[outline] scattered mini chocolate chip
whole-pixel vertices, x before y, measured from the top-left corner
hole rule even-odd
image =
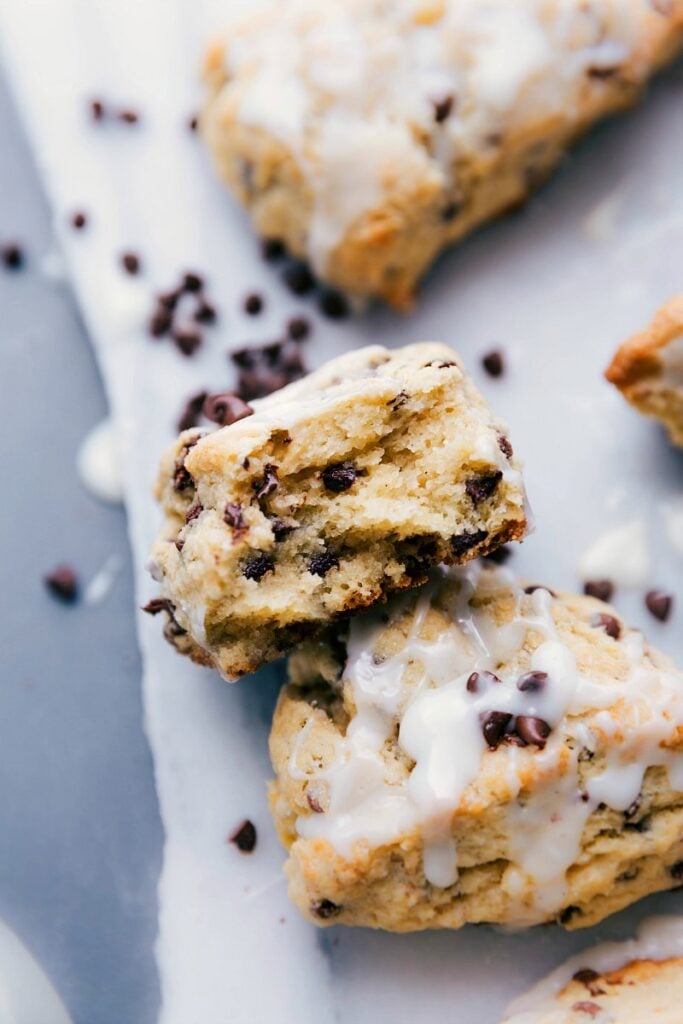
[[[512,556],[513,552],[511,547],[503,545],[503,546],[493,550],[482,556],[486,561],[494,564],[501,565],[507,563]]]
[[[567,905],[558,915],[559,922],[566,925],[573,917],[581,915],[581,908],[575,905]]]
[[[87,216],[85,212],[81,211],[75,211],[70,218],[71,225],[77,230],[81,230],[85,228],[87,224]]]
[[[203,325],[211,325],[217,322],[217,312],[214,306],[204,299],[201,299],[199,304],[196,309],[193,317],[196,322]]]
[[[471,693],[478,693],[487,688],[491,684],[497,684],[501,683],[500,678],[490,671],[473,671],[468,678],[466,686],[467,691]]]
[[[592,580],[586,581],[584,585],[584,594],[598,599],[604,602],[608,602],[614,594],[614,585],[610,580],[606,579]]]
[[[521,676],[516,684],[519,691],[532,693],[541,691],[547,685],[549,677],[547,672],[534,670],[526,673]]]
[[[61,600],[66,603],[74,603],[78,596],[79,589],[77,576],[74,570],[70,567],[66,565],[60,565],[45,576],[44,581],[46,586],[50,592]]]
[[[90,100],[89,109],[92,120],[97,122],[103,120],[105,115],[105,108],[103,102],[98,99]]]
[[[518,736],[527,744],[536,746],[542,749],[545,747],[547,739],[551,731],[549,724],[544,720],[535,716],[520,715],[516,717],[515,730]]]
[[[258,481],[254,482],[253,487],[256,499],[260,500],[269,496],[276,490],[279,484],[278,469],[276,465],[268,463],[264,467],[262,478]]]
[[[270,519],[270,524],[273,535],[276,542],[279,542],[296,528],[296,523],[288,521],[278,517]]]
[[[301,341],[305,339],[310,335],[311,329],[310,321],[304,317],[292,317],[287,324],[287,335],[294,341]]]
[[[189,357],[193,356],[201,346],[203,341],[201,332],[189,329],[180,329],[174,328],[171,332],[171,337],[176,347],[184,356]]]
[[[139,257],[136,253],[128,251],[123,253],[121,256],[121,263],[125,271],[129,274],[133,276],[139,273],[141,266],[141,262]]]
[[[229,392],[225,392],[207,396],[203,404],[202,412],[206,418],[222,427],[230,425],[253,414],[253,408],[241,399],[238,395]]]
[[[195,272],[187,272],[183,275],[182,284],[182,289],[189,293],[196,293],[201,291],[204,286],[204,281],[202,277]]]
[[[266,555],[261,553],[247,561],[242,569],[242,573],[245,578],[259,583],[266,574],[274,571],[274,564],[271,558]]]
[[[490,377],[495,378],[501,377],[505,371],[505,362],[503,354],[500,350],[492,350],[483,356],[481,360],[483,368]]]
[[[326,488],[335,493],[341,493],[346,491],[352,487],[358,475],[358,471],[354,463],[350,461],[329,465],[321,472],[321,477]]]
[[[389,401],[388,406],[395,412],[406,404],[409,399],[409,394],[404,390],[402,390]]]
[[[238,378],[237,393],[246,401],[263,397],[304,376],[305,370],[299,346],[290,340],[275,342],[260,346],[255,346],[238,350],[230,354],[231,361],[238,367]]]
[[[188,118],[187,125],[191,132],[196,132],[198,128],[199,120],[198,115],[192,115]]]
[[[203,511],[203,506],[198,503],[191,506],[186,513],[185,518],[186,524],[191,522],[198,518]]]
[[[673,864],[669,869],[670,874],[674,879],[679,880],[683,879],[683,859]]]
[[[0,258],[4,267],[10,270],[18,270],[24,265],[24,253],[20,246],[15,242],[3,243],[0,249]]]
[[[242,506],[238,503],[230,502],[226,504],[224,512],[224,522],[231,527],[237,537],[243,535],[248,529],[244,519]]]
[[[472,501],[476,505],[490,498],[496,489],[502,478],[502,471],[497,471],[492,473],[473,478],[465,482],[465,490],[468,496]]]
[[[337,916],[343,908],[332,901],[328,899],[321,899],[311,902],[311,911],[319,918],[325,920]]]
[[[233,843],[241,853],[251,853],[255,849],[257,841],[257,832],[253,823],[246,818],[229,837],[229,842]]]
[[[480,714],[480,720],[483,736],[490,750],[494,750],[499,746],[504,736],[506,730],[512,719],[511,713],[493,710]]]
[[[157,301],[158,305],[169,312],[173,312],[176,308],[181,295],[181,291],[177,289],[173,289],[157,295]]]
[[[173,604],[168,598],[158,597],[150,600],[143,606],[141,610],[153,616],[155,616],[161,612],[166,612],[172,615],[176,609]]]
[[[442,208],[440,215],[441,219],[445,224],[455,219],[461,208],[461,203],[456,201],[451,201]]]
[[[502,453],[509,459],[513,458],[514,453],[512,445],[508,438],[503,435],[499,435],[497,439],[498,446]]]
[[[274,238],[263,238],[261,245],[261,252],[263,259],[269,262],[275,262],[283,258],[286,252],[284,244],[281,240]]]
[[[453,109],[454,101],[454,97],[451,93],[438,99],[432,101],[434,112],[434,119],[437,124],[443,123],[450,115]]]
[[[334,289],[328,288],[321,289],[318,302],[321,313],[328,318],[336,320],[344,319],[349,315],[350,311],[348,301],[342,293]]]
[[[118,112],[118,119],[122,122],[129,125],[134,125],[138,123],[140,119],[140,116],[138,112],[131,108],[124,108]]]
[[[163,337],[170,331],[172,324],[172,316],[168,309],[163,306],[159,306],[152,315],[148,323],[148,332],[152,337],[157,338]]]
[[[621,624],[615,617],[605,613],[600,613],[592,616],[590,623],[594,628],[603,628],[607,634],[613,639],[618,640],[621,635]]]
[[[659,589],[654,589],[647,592],[645,599],[645,603],[648,610],[655,618],[662,622],[666,622],[670,615],[674,598],[671,594]]]
[[[200,435],[187,440],[174,466],[173,483],[173,487],[176,492],[181,492],[194,486],[194,482],[189,472],[185,466],[185,458],[190,449],[198,442]]]
[[[326,576],[329,571],[339,566],[339,560],[336,554],[329,549],[311,557],[308,567],[309,573],[322,577]]]
[[[455,558],[461,558],[469,551],[477,546],[489,537],[486,531],[481,530],[450,537],[449,543],[452,551]]]
[[[593,1001],[580,1001],[573,1004],[571,1008],[572,1012],[585,1014],[592,1018],[593,1018],[602,1012],[601,1007]]]
[[[244,311],[249,315],[259,315],[263,309],[264,303],[263,297],[258,293],[250,293],[245,298],[243,304]]]
[[[207,395],[207,391],[201,391],[189,397],[179,417],[177,428],[179,432],[195,427],[199,421]]]
[[[295,295],[300,296],[310,293],[315,286],[315,279],[308,266],[304,263],[300,261],[294,261],[286,267],[283,273],[283,281],[287,288]]]

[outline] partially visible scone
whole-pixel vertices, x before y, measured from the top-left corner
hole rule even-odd
[[[571,929],[589,926],[647,894],[680,885],[683,874],[683,674],[633,630],[627,628],[610,607],[590,597],[552,594],[548,589],[522,585],[508,570],[475,564],[436,572],[428,585],[301,648],[290,660],[290,680],[276,710],[270,745],[276,777],[271,789],[271,805],[277,829],[289,853],[286,869],[292,901],[316,924],[342,923],[405,931],[489,922],[520,926],[556,921]]]
[[[288,0],[234,25],[209,53],[206,72],[208,95],[200,126],[221,176],[248,210],[260,235],[284,241],[291,253],[308,261],[321,278],[356,296],[379,296],[400,309],[411,305],[417,282],[439,251],[483,222],[520,203],[552,171],[574,138],[602,117],[626,107],[638,97],[650,75],[679,50],[683,41],[683,0],[395,0]]]
[[[662,422],[674,443],[683,447],[683,296],[677,296],[660,308],[648,328],[632,337],[619,348],[606,372],[607,379],[617,387],[631,404],[643,414],[656,418]]]
[[[166,518],[153,552],[154,571],[170,616],[167,634],[180,649],[217,668],[227,678],[236,678],[281,655],[302,639],[314,635],[336,618],[383,600],[390,592],[423,583],[430,567],[440,562],[459,563],[523,536],[526,528],[524,485],[503,425],[496,421],[451,350],[442,344],[422,343],[393,352],[375,345],[332,361],[322,369],[241,411],[251,415],[206,435],[193,430],[182,433],[163,459],[157,488]]]

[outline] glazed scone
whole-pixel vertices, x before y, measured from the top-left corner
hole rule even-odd
[[[683,296],[677,296],[660,308],[648,328],[632,337],[619,348],[606,372],[606,376],[638,411],[661,421],[676,445],[683,446]]]
[[[552,594],[547,589],[523,586],[507,569],[471,565],[435,572],[428,586],[301,648],[290,660],[290,679],[276,710],[270,745],[276,779],[271,788],[271,806],[278,832],[289,853],[286,869],[291,898],[304,914],[318,924],[342,923],[405,931],[487,922],[521,926],[557,921],[569,928],[589,926],[651,892],[680,885],[683,874],[683,676],[668,659],[648,646],[641,633],[625,628],[612,609],[591,597]]]
[[[579,955],[538,984],[528,995],[515,1000],[514,1009],[505,1016],[502,1024],[586,1024],[591,1021],[602,1024],[680,1024],[683,1017],[683,918],[672,916],[651,919],[640,926],[638,938],[620,943],[604,944]]]
[[[233,679],[275,658],[338,617],[385,599],[390,592],[424,582],[429,567],[440,562],[459,563],[523,535],[527,526],[522,479],[503,425],[496,421],[450,348],[440,344],[421,343],[393,352],[376,345],[336,359],[318,371],[252,405],[252,415],[206,435],[194,430],[182,433],[163,459],[157,489],[166,519],[153,553],[154,572],[171,615],[167,635],[178,647]]]
[[[288,0],[234,25],[209,51],[206,70],[208,95],[200,127],[221,176],[249,211],[258,233],[284,241],[291,253],[308,261],[320,278],[357,297],[379,296],[400,309],[411,305],[417,282],[439,251],[483,222],[520,203],[554,168],[574,138],[598,119],[632,104],[653,72],[677,53],[683,41],[683,0],[440,0]]]

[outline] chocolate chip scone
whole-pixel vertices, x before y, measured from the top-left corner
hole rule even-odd
[[[392,352],[376,345],[334,360],[318,371],[247,407],[238,400],[232,414],[246,417],[211,433],[184,431],[164,457],[157,487],[166,519],[153,553],[154,573],[161,583],[161,596],[150,610],[165,609],[170,616],[166,634],[180,649],[217,668],[227,678],[235,678],[282,654],[303,638],[313,636],[334,619],[384,599],[392,591],[424,583],[428,569],[439,562],[459,563],[523,536],[526,526],[523,482],[503,425],[496,421],[450,348],[440,344],[423,343]]]
[[[434,573],[430,584],[303,647],[290,658],[290,678],[276,710],[270,746],[276,777],[270,792],[275,825],[289,853],[286,869],[292,901],[316,924],[342,923],[405,931],[489,922],[520,926],[556,921],[571,929],[591,925],[649,893],[682,885],[683,871],[683,674],[599,600],[521,584],[508,570],[475,564]]]
[[[551,172],[575,137],[600,118],[628,106],[636,99],[650,75],[679,50],[683,42],[683,0],[419,0],[288,0],[233,26],[210,50],[206,71],[208,95],[200,126],[221,176],[247,208],[260,235],[282,240],[293,254],[308,261],[321,278],[355,296],[379,296],[400,309],[410,305],[418,280],[440,250],[485,221],[520,203]]]
[[[683,296],[677,296],[660,308],[649,326],[629,339],[619,348],[606,372],[606,376],[638,411],[661,421],[676,445],[683,446]]]

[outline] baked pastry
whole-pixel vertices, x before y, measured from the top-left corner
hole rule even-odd
[[[680,1024],[683,1004],[683,918],[672,916],[651,919],[642,925],[637,939],[599,946],[575,957],[537,985],[528,995],[515,1000],[514,1007],[504,1019],[503,1024],[587,1024],[592,1021],[601,1024]]]
[[[508,569],[473,564],[435,572],[429,585],[302,647],[290,658],[290,680],[279,700],[269,745],[276,777],[271,789],[271,806],[278,832],[289,853],[286,867],[291,899],[312,921],[377,927],[400,932],[486,922],[520,926],[556,921],[571,929],[589,926],[651,892],[680,886],[683,875],[683,674],[599,600],[521,584]]]
[[[575,137],[599,119],[635,101],[651,73],[677,53],[683,41],[683,0],[399,0],[288,0],[236,24],[210,50],[206,65],[208,95],[200,125],[219,173],[249,211],[259,234],[284,241],[291,253],[309,262],[320,278],[355,296],[379,296],[400,309],[411,305],[418,280],[440,250],[485,221],[518,204],[551,172]]]
[[[281,655],[303,638],[314,635],[335,618],[384,599],[390,592],[424,582],[429,567],[440,562],[461,562],[523,536],[527,523],[522,479],[503,425],[496,421],[450,348],[440,344],[423,343],[392,352],[376,345],[336,359],[314,373],[249,406],[228,396],[226,403],[240,420],[206,435],[196,430],[184,431],[163,458],[157,489],[166,518],[153,554],[153,564],[170,617],[167,634],[180,649],[217,668],[229,680]]]
[[[628,340],[619,348],[606,372],[607,379],[617,387],[628,401],[643,414],[659,419],[664,425],[674,443],[683,447],[683,295],[673,298],[661,307],[648,327]]]

